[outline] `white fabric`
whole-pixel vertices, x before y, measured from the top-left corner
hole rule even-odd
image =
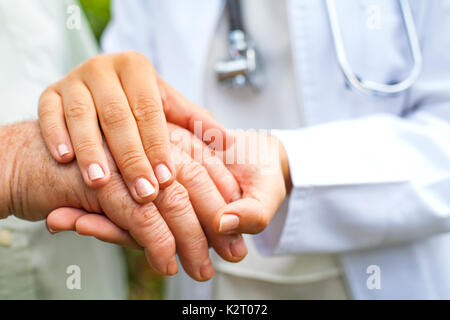
[[[228,38],[229,28],[227,14],[223,14],[218,28],[211,44],[205,71],[205,92],[204,104],[224,126],[231,128],[250,129],[297,128],[302,126],[302,107],[297,98],[295,90],[296,85],[287,19],[286,1],[260,0],[247,0],[242,2],[242,12],[248,33],[257,46],[263,60],[260,67],[264,68],[265,78],[264,89],[257,93],[251,88],[238,89],[226,88],[217,81],[214,66],[220,59],[228,59]],[[262,256],[253,243],[253,237],[249,235],[246,239],[249,253],[241,263],[230,263],[213,254],[217,278],[222,273],[226,274],[225,279],[235,277],[237,281],[229,281],[227,286],[223,286],[223,281],[211,281],[210,285],[214,288],[212,298],[237,295],[254,299],[259,296],[255,292],[260,292],[258,282],[264,282],[265,296],[274,298],[298,293],[290,298],[321,298],[324,279],[332,279],[336,286],[340,283],[341,292],[345,292],[344,284],[339,282],[340,268],[335,254],[310,254],[282,256]],[[253,279],[248,283],[254,285],[244,291],[239,279]],[[314,282],[322,282],[316,288],[311,284],[305,292],[300,295],[299,288]],[[189,287],[196,286],[195,282],[191,282]],[[279,112],[275,114],[272,110],[276,108]]]
[[[95,239],[79,236],[75,233],[62,233],[51,236],[47,230],[45,221],[30,222],[12,216],[0,221],[0,230],[11,232],[12,236],[11,246],[0,246],[0,299],[125,299],[127,294],[126,268],[121,249],[114,245],[103,243]],[[79,63],[98,53],[98,49],[87,22],[81,14],[81,29],[67,29],[66,24],[71,7],[79,5],[72,0],[14,0],[0,0],[0,100],[0,125],[30,120],[37,120],[38,103],[40,95],[47,86],[63,77]],[[71,264],[81,267],[82,277],[82,290],[68,290],[66,284],[68,276],[66,270]]]
[[[286,145],[293,174],[294,187],[283,226],[273,225],[259,237],[261,250],[272,253],[340,252],[350,288],[355,298],[450,298],[450,280],[448,274],[450,237],[443,235],[424,240],[429,236],[448,231],[450,206],[446,196],[450,188],[449,133],[450,127],[450,39],[445,36],[450,30],[450,4],[448,0],[410,1],[424,56],[424,69],[419,80],[410,90],[394,97],[370,97],[347,89],[335,57],[324,1],[288,0],[288,12],[297,88],[302,105],[306,128],[276,133]],[[152,8],[147,11],[144,19],[154,21],[154,29],[148,29],[136,16],[132,16],[133,34],[140,34],[139,39],[154,39],[150,46],[163,77],[197,103],[202,104],[206,57],[223,5],[220,0],[201,0],[193,1],[170,0],[145,2]],[[351,0],[339,2],[339,14],[346,47],[353,69],[365,78],[385,82],[404,78],[411,66],[409,53],[402,22],[396,2],[388,0]],[[112,21],[105,43],[122,43],[121,49],[139,48],[131,36],[121,34],[123,20]],[[367,268],[371,263],[380,266],[382,274],[381,290],[371,290],[366,287]],[[146,10],[142,1],[116,1],[116,15],[124,14],[133,7]],[[380,12],[379,28],[370,27],[374,5]]]

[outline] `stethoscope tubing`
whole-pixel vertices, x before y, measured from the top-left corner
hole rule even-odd
[[[408,0],[399,0],[400,11],[402,12],[402,18],[406,31],[410,51],[412,56],[413,66],[408,76],[403,80],[390,84],[386,84],[364,79],[357,75],[352,69],[347,57],[347,54],[344,46],[342,34],[337,15],[337,11],[335,5],[335,0],[326,0],[327,10],[336,53],[339,66],[349,84],[356,89],[366,94],[374,96],[383,96],[396,95],[409,89],[417,80],[421,73],[423,63],[421,51],[419,42],[410,6]]]
[[[370,96],[393,96],[406,91],[416,83],[422,71],[423,60],[420,45],[411,10],[409,0],[398,0],[400,10],[408,41],[408,45],[412,59],[412,67],[408,75],[402,80],[397,81],[393,83],[382,83],[366,79],[354,72],[348,58],[343,39],[342,33],[336,8],[335,0],[325,0],[329,22],[337,59],[338,65],[350,87]],[[227,9],[229,14],[230,32],[230,38],[237,31],[245,35],[244,24],[241,7],[241,0],[227,0]]]

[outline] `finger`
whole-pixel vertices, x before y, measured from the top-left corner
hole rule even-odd
[[[105,185],[110,180],[110,171],[103,146],[103,141],[98,124],[97,115],[92,97],[88,89],[81,81],[75,80],[69,80],[57,89],[62,97],[66,121],[79,167],[85,182],[89,187],[97,188]]]
[[[181,262],[186,272],[194,279],[200,281],[205,281],[210,279],[214,274],[214,270],[209,255],[208,244],[205,235],[194,211],[191,205],[189,195],[185,188],[177,182],[174,183],[162,191],[154,202],[170,229],[175,238],[177,250]]]
[[[243,198],[237,201],[230,203],[225,207],[221,208],[214,219],[214,230],[222,234],[240,234],[244,233],[251,234],[256,234],[261,232],[266,228],[280,206],[285,196],[285,191],[275,186],[283,185],[284,181],[275,179],[282,179],[282,173],[276,174],[274,171],[274,174],[262,174],[258,173],[253,177],[247,177],[252,182],[244,184],[243,193]],[[277,171],[281,171],[279,167]]]
[[[131,110],[119,79],[112,65],[104,65],[105,62],[93,60],[91,69],[96,71],[88,74],[84,74],[85,80],[93,97],[102,128],[110,149],[116,163],[128,187],[131,194],[136,201],[140,203],[147,203],[154,200],[158,192],[158,183],[154,175],[152,168],[143,148],[137,125]]]
[[[225,207],[220,209],[213,222],[215,231],[221,234],[240,234],[244,233],[249,234],[257,234],[263,231],[267,226],[272,216],[262,202],[251,198],[246,198],[230,203]]]
[[[120,246],[129,248],[134,249],[142,249],[130,235],[128,232],[122,229],[117,226],[110,220],[106,217],[102,215],[96,214],[89,214],[81,216],[77,219],[75,227],[76,227],[76,232],[80,235],[87,236],[91,236],[105,242],[116,244]]]
[[[276,213],[286,195],[285,184],[279,156],[279,142],[266,135],[259,135],[255,133],[244,133],[236,132],[235,139],[242,139],[236,146],[243,145],[242,157],[241,161],[234,161],[226,165],[234,175],[242,188],[243,194],[242,199],[228,204],[226,207],[220,209],[218,214],[214,220],[214,227],[216,231],[222,234],[236,234],[247,233],[254,234],[263,231]],[[239,150],[235,150],[239,154]]]
[[[176,251],[175,240],[168,226],[158,210],[154,203],[140,205],[133,201],[123,183],[122,178],[118,175],[114,175],[108,185],[98,190],[98,197],[102,210],[109,219],[120,228],[128,231],[138,244],[139,246],[143,247],[149,263],[154,270],[164,275],[172,275],[178,272],[177,262],[175,257]]]
[[[118,227],[106,217],[102,215],[89,213],[81,209],[69,208],[61,208],[53,211],[47,218],[47,227],[51,233],[55,233],[65,231],[76,231],[79,235],[96,237],[99,240],[119,245],[125,247],[136,249],[142,249],[131,237],[129,233]]]
[[[164,111],[167,121],[177,125],[190,131],[201,140],[209,145],[216,150],[224,150],[227,146],[228,141],[232,141],[233,140],[228,138],[227,132],[221,124],[215,120],[210,112],[198,106],[186,99],[183,95],[166,83],[163,79],[159,77],[158,80]]]
[[[192,204],[209,242],[218,254],[227,261],[236,262],[242,260],[247,253],[247,248],[241,235],[221,235],[215,232],[213,222],[215,216],[219,210],[226,205],[225,201],[210,178],[205,168],[194,161],[183,152],[174,147],[174,156],[182,160],[177,170],[178,172],[177,179],[187,190]]]
[[[63,231],[75,231],[76,220],[80,217],[84,215],[89,214],[86,211],[78,209],[72,208],[58,208],[50,213],[47,217],[46,223],[48,229],[51,233],[55,233]]]
[[[170,185],[174,180],[175,174],[175,168],[171,153],[169,137],[168,131],[160,94],[156,79],[156,73],[151,64],[146,57],[138,53],[128,53],[122,55],[118,62],[116,67],[123,87],[128,99],[132,111],[137,123],[145,152],[152,165],[154,171],[159,183],[160,187],[164,188]]]
[[[38,112],[41,131],[45,142],[53,158],[60,163],[68,163],[74,159],[74,153],[70,138],[65,121],[61,97],[52,87],[43,92],[40,98]]]
[[[198,163],[205,167],[210,177],[227,203],[241,199],[241,190],[234,176],[226,167],[222,159],[216,156],[214,151],[206,146],[203,142],[196,137],[191,132],[169,123],[169,130],[171,137],[171,142],[176,145]]]

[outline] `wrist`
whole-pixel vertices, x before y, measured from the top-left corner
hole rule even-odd
[[[91,212],[101,212],[96,199],[96,193],[85,186],[78,168],[75,163],[63,165],[59,164],[52,158],[45,145],[37,121],[14,124],[7,127],[4,135],[8,145],[3,144],[4,150],[0,150],[5,159],[1,161],[8,173],[1,183],[5,185],[5,195],[2,206],[6,209],[6,216],[11,215],[30,221],[44,220],[50,212],[57,208],[66,207],[83,208]]]
[[[57,184],[53,176],[58,176],[58,167],[52,164],[55,162],[49,156],[41,137],[38,122],[24,122],[1,127],[0,139],[1,143],[0,158],[0,172],[2,172],[0,198],[0,218],[5,218],[12,214],[19,218],[31,221],[40,220],[54,208],[50,205],[60,202],[64,205],[64,200],[68,198],[68,193],[61,192],[61,188],[53,188]]]
[[[12,181],[13,171],[16,164],[16,152],[15,145],[13,141],[14,137],[14,125],[0,126],[0,170],[1,174],[0,179],[0,219],[6,218],[13,214],[12,205],[13,207],[12,198]]]
[[[12,124],[8,133],[10,141],[7,152],[10,158],[9,189],[9,215],[13,215],[21,219],[32,221],[42,220],[53,210],[60,207],[71,206],[76,202],[72,201],[75,195],[76,200],[77,180],[74,175],[66,174],[63,172],[71,169],[73,165],[62,166],[57,164],[51,157],[45,146],[40,130],[39,124],[35,121]]]
[[[1,135],[0,140],[2,144],[0,152],[1,156],[0,172],[4,173],[1,180],[1,207],[0,211],[1,218],[5,218],[11,215],[19,216],[23,216],[26,205],[25,196],[28,192],[24,188],[28,183],[28,179],[32,179],[32,175],[28,175],[25,164],[28,161],[36,162],[39,159],[28,159],[26,154],[31,141],[36,138],[39,129],[35,122],[24,122],[1,127]]]
[[[291,177],[289,163],[289,161],[286,150],[284,146],[281,141],[277,139],[279,143],[279,152],[280,164],[285,184],[286,192],[288,194],[290,193],[293,187]]]

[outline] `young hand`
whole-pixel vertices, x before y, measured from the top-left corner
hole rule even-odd
[[[82,64],[60,81],[52,85],[42,94],[39,105],[39,114],[41,129],[46,143],[54,159],[62,163],[71,162],[75,155],[84,180],[87,185],[94,188],[102,187],[110,180],[111,174],[103,144],[102,134],[104,134],[110,150],[132,196],[138,203],[147,203],[155,199],[160,187],[165,188],[173,182],[176,175],[176,170],[170,147],[166,119],[189,130],[194,131],[194,121],[200,121],[204,130],[214,128],[224,132],[223,128],[204,110],[185,99],[159,77],[149,60],[144,56],[135,52],[122,53],[97,56]]]

